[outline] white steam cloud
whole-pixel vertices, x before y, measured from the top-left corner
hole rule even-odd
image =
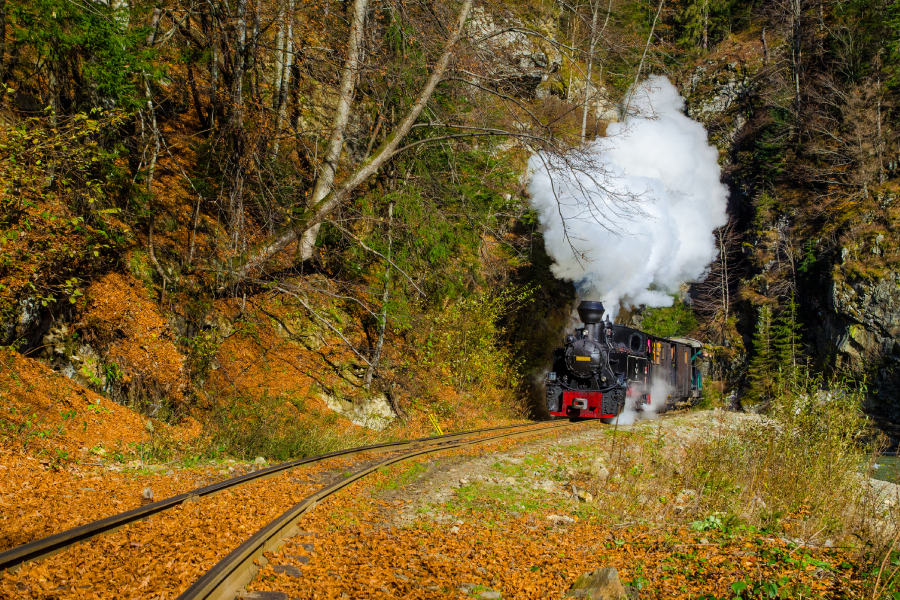
[[[532,174],[529,190],[533,207],[538,211],[548,254],[554,261],[552,271],[557,278],[575,281],[580,298],[602,301],[614,318],[620,305],[660,307],[672,305],[672,296],[683,282],[698,280],[717,253],[712,231],[726,223],[727,190],[720,180],[717,150],[708,143],[706,128],[683,114],[684,102],[673,85],[665,77],[651,76],[635,90],[626,122],[609,124],[606,135],[567,157],[537,154],[529,161]]]
[[[667,382],[661,379],[656,379],[651,385],[649,392],[650,404],[643,403],[643,397],[627,395],[625,405],[620,414],[612,420],[612,424],[628,425],[641,420],[655,420],[660,413],[665,411],[666,400],[673,390],[672,386]]]
[[[633,395],[629,394],[626,398],[625,406],[620,414],[612,420],[612,424],[629,425],[641,420],[655,420],[661,412],[665,412],[666,400],[673,390],[672,386],[667,382],[661,379],[656,379],[651,385],[649,392],[650,404],[645,403],[642,396]]]

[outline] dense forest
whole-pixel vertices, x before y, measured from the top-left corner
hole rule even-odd
[[[0,341],[116,401],[171,423],[190,415],[209,425],[218,441],[247,453],[294,454],[324,418],[317,402],[366,422],[398,418],[428,429],[426,414],[459,426],[538,410],[529,397],[573,309],[576,287],[553,277],[537,217],[527,198],[527,160],[537,152],[559,157],[575,170],[589,167],[583,144],[604,134],[633,85],[649,74],[667,75],[686,98],[688,115],[706,124],[730,191],[729,224],[715,232],[720,254],[703,281],[687,282],[671,308],[622,307],[621,318],[660,335],[692,335],[709,344],[709,398],[733,392],[746,407],[764,403],[778,382],[800,368],[867,382],[873,412],[896,419],[900,410],[896,365],[900,352],[897,186],[900,152],[897,118],[900,5],[890,0],[654,0],[474,2],[237,0],[163,1],[5,0],[0,13]]]

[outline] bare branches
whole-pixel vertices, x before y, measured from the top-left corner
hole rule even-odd
[[[335,221],[329,220],[330,224],[342,232],[356,241],[363,249],[376,255],[383,259],[404,276],[422,297],[426,295],[406,272],[402,269],[389,257],[382,254],[366,245],[364,241],[340,225]]]
[[[315,311],[302,296],[295,287],[284,283],[278,283],[272,288],[292,297],[296,299],[309,313],[312,317],[321,322],[329,329],[333,331],[345,344],[355,354],[369,366],[373,366],[367,358],[361,354],[351,342],[344,336],[342,332],[338,329],[328,320]]]
[[[706,320],[711,341],[716,340],[723,344],[727,338],[732,307],[734,303],[733,292],[737,285],[739,278],[738,255],[741,239],[734,220],[730,220],[727,224],[714,232],[718,251],[717,259],[711,264],[706,278],[694,288],[696,292],[693,302],[694,309]]]
[[[332,175],[320,178],[308,208],[299,220],[304,228],[300,251],[301,259],[307,259],[311,256],[318,227],[330,213],[347,200],[355,189],[380,169],[382,165],[397,153],[399,145],[411,129],[444,76],[464,28],[473,0],[464,0],[459,13],[456,29],[446,43],[443,51],[417,98],[403,119],[386,137],[383,143],[350,174],[338,187],[334,187],[334,168],[325,169]],[[260,266],[298,238],[297,229],[291,229],[272,242],[266,245],[247,261],[238,272],[245,277],[251,270]],[[339,134],[333,133],[334,144],[328,146],[333,149],[343,140],[343,130]],[[336,118],[335,124],[341,125],[340,119]],[[361,4],[365,0],[355,0]]]

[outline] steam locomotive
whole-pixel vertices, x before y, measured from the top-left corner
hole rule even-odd
[[[584,326],[565,336],[565,347],[554,349],[552,368],[546,378],[547,408],[551,415],[572,418],[597,418],[611,423],[630,402],[632,409],[639,412],[650,408],[658,414],[675,407],[696,404],[701,396],[702,382],[696,360],[703,348],[700,342],[686,338],[662,338],[634,329],[603,320],[604,308],[601,302],[582,301],[577,310]],[[652,398],[651,391],[656,394],[666,398]]]

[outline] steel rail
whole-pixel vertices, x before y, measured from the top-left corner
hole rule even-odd
[[[48,536],[10,549],[0,553],[0,573],[17,571],[25,563],[43,560],[71,546],[102,534],[111,533],[129,524],[149,517],[184,503],[196,500],[252,481],[256,481],[279,475],[299,467],[311,465],[334,458],[345,458],[361,454],[389,452],[450,443],[455,440],[483,433],[535,426],[535,424],[521,424],[496,427],[395,442],[387,442],[341,450],[282,463],[186,492]]]
[[[284,544],[284,540],[299,533],[297,522],[323,499],[346,487],[376,470],[421,456],[453,449],[459,449],[505,439],[514,439],[574,425],[577,423],[567,422],[516,432],[510,432],[484,438],[454,442],[443,446],[418,449],[385,460],[356,471],[347,477],[321,489],[296,504],[269,523],[231,552],[185,590],[176,600],[232,600],[249,583],[254,579],[260,568],[268,562],[263,553],[276,551]]]

